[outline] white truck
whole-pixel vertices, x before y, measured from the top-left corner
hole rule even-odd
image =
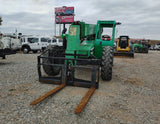
[[[63,46],[63,40],[62,39],[52,38],[53,39],[48,40],[48,45],[59,46]]]
[[[50,38],[49,37],[45,37],[31,36],[24,36],[26,37],[21,37],[22,46],[21,51],[22,49],[23,53],[26,53],[24,54],[31,52],[29,51],[33,51],[33,53],[37,53],[37,51],[41,51],[45,49],[48,45],[48,40],[50,40]]]
[[[160,50],[160,43],[158,43],[154,46],[154,50]]]
[[[37,51],[42,51],[47,48],[48,45],[57,45],[61,46],[62,44],[62,40],[60,39],[58,39],[47,37],[31,36],[24,36],[26,37],[21,37],[22,46],[21,51],[22,49],[23,53],[27,54],[28,53],[31,51],[33,51],[33,53],[37,53]]]
[[[0,38],[0,57],[2,57],[2,59],[5,59],[6,54],[7,55],[14,54],[17,53],[10,48],[7,48],[1,40]]]

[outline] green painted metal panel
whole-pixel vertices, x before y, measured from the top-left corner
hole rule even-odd
[[[77,50],[80,45],[80,26],[78,25],[71,25],[69,31],[69,33],[67,41],[67,50]]]
[[[113,47],[114,45],[115,31],[116,21],[97,21],[96,34],[95,47],[94,56],[98,58],[101,58],[102,56],[102,51],[104,46],[109,46]],[[112,39],[109,41],[104,41],[101,39],[101,35],[100,31],[101,33],[101,28],[112,28]]]

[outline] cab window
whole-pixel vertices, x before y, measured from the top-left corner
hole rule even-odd
[[[48,42],[48,38],[41,38],[41,42]]]
[[[31,43],[38,43],[38,38],[28,38],[28,42]]]
[[[56,39],[54,39],[53,38],[52,43],[56,43]]]
[[[59,42],[62,43],[64,41],[61,39],[59,39]]]

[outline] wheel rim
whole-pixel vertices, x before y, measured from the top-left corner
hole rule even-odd
[[[28,49],[26,48],[24,48],[23,51],[24,53],[28,53]]]
[[[134,49],[136,53],[138,50],[138,48],[136,46],[135,49]]]

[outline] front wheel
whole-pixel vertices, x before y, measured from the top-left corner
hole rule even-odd
[[[101,76],[102,80],[107,80],[108,81],[112,79],[112,72],[113,58],[113,48],[109,46],[104,46],[106,47],[103,47],[102,57],[101,70]]]
[[[61,57],[62,50],[61,47],[59,47],[55,46],[55,47],[49,49],[45,51],[44,50],[43,56],[46,57]],[[54,76],[59,74],[60,72],[60,67],[57,67],[49,65],[43,65],[43,69],[47,75]],[[42,61],[43,63],[50,64],[63,64],[61,62],[55,59],[45,58],[43,58]]]
[[[134,50],[135,53],[138,53],[139,52],[139,48],[137,47],[135,47]]]
[[[28,47],[24,47],[23,50],[24,55],[25,54],[29,53],[29,48]]]

